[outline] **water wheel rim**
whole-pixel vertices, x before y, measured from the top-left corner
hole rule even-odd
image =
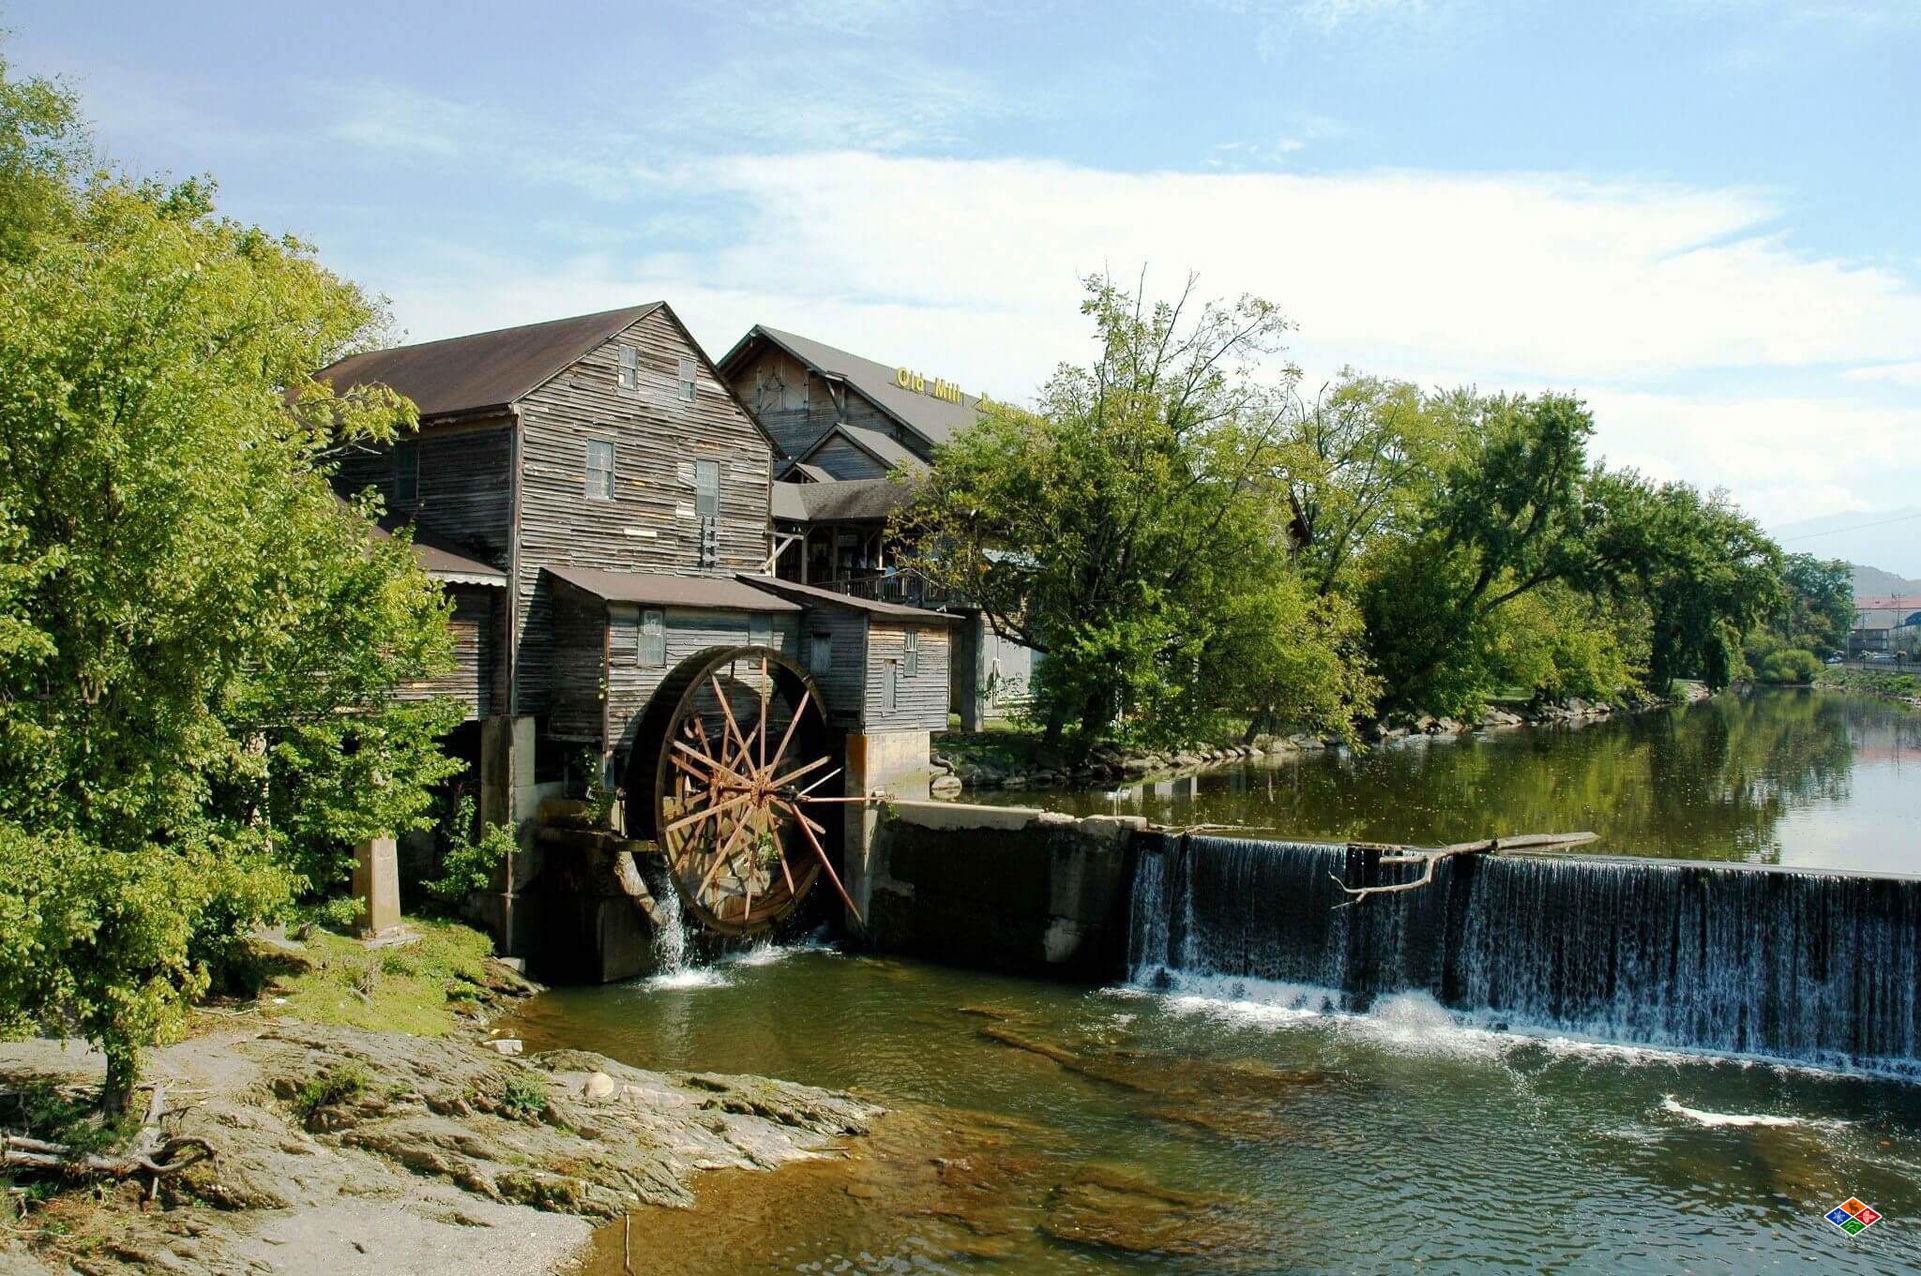
[[[838,747],[817,688],[798,666],[771,648],[714,649],[677,669],[666,710],[653,718],[658,756],[653,768],[651,826],[685,913],[706,929],[736,936],[764,931],[798,908],[829,869],[826,862],[838,844],[836,806],[810,806],[810,799],[839,795]]]

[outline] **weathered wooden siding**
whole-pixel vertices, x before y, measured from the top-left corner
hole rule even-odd
[[[562,584],[553,587],[548,613],[551,617],[551,640],[546,668],[551,689],[546,732],[552,738],[599,746],[603,733],[604,719],[602,694],[606,641],[606,604],[602,599]]]
[[[950,697],[950,637],[946,625],[914,625],[876,616],[869,618],[865,678],[865,726],[869,731],[890,729],[905,730],[946,730]],[[911,630],[919,636],[919,668],[912,677],[905,674],[906,634]],[[901,669],[893,711],[887,711],[887,689],[897,667]]]
[[[866,618],[864,614],[838,607],[810,607],[804,616],[799,632],[797,660],[810,674],[827,700],[831,719],[841,726],[856,727],[861,723],[865,681],[864,669],[867,649]],[[831,667],[824,673],[815,669],[812,663],[814,635],[826,635],[831,642]]]
[[[837,410],[826,387],[797,360],[780,349],[763,343],[761,356],[742,371],[735,382],[736,392],[786,455],[797,456],[837,422]]]
[[[771,446],[668,317],[657,310],[595,350],[523,401],[519,592],[523,607],[517,683],[520,713],[541,712],[548,702],[547,595],[539,569],[552,563],[622,571],[731,572],[763,569],[769,546]],[[720,512],[714,528],[715,566],[702,569],[702,521],[696,514],[692,462],[712,459],[720,464]],[[615,444],[615,492],[612,500],[586,499],[586,445],[592,439]],[[638,348],[641,384],[637,391],[620,389],[618,347],[624,343]],[[697,359],[695,401],[678,398],[680,359]]]
[[[504,663],[500,642],[505,633],[500,614],[504,609],[505,589],[457,584],[446,589],[455,606],[449,624],[453,639],[455,668],[435,678],[400,685],[394,697],[401,700],[422,700],[438,696],[454,698],[467,707],[469,720],[490,715],[494,711],[498,672]]]
[[[679,608],[665,608],[666,658],[660,668],[639,665],[638,627],[641,608],[615,603],[610,608],[610,650],[613,654],[607,673],[607,720],[615,749],[631,748],[635,727],[661,680],[684,660],[714,646],[748,646],[751,632],[750,614]],[[793,613],[764,613],[772,631],[772,646],[783,654],[794,655],[800,632],[798,616]]]
[[[819,466],[837,479],[847,480],[880,477],[889,472],[888,467],[843,437],[835,437],[806,457],[808,463]]]
[[[349,497],[370,486],[380,489],[390,512],[413,520],[426,531],[474,550],[474,557],[505,569],[510,541],[512,429],[504,420],[479,424],[433,427],[402,442],[419,454],[419,498],[412,506],[400,507],[393,500],[394,462],[392,448],[383,446],[354,451],[340,462],[332,480],[335,490]]]

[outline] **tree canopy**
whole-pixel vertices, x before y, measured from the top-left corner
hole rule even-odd
[[[1282,457],[1286,396],[1298,374],[1280,358],[1287,322],[1272,304],[1250,296],[1230,304],[1196,302],[1191,286],[1176,300],[1151,303],[1103,277],[1087,279],[1083,312],[1092,322],[1101,353],[1090,367],[1061,366],[1030,411],[997,404],[943,451],[905,520],[922,549],[917,565],[936,581],[978,602],[998,631],[1044,653],[1036,707],[1052,739],[1070,725],[1089,738],[1119,721],[1147,733],[1179,738],[1228,714],[1278,716],[1343,732],[1372,691],[1351,656],[1359,635],[1357,615],[1345,598],[1319,596],[1290,564],[1289,508],[1269,479]]]
[[[409,404],[380,392],[337,399],[309,373],[383,333],[380,310],[356,288],[319,267],[306,245],[218,216],[209,183],[134,180],[93,166],[71,96],[46,81],[11,81],[0,71],[0,209],[28,211],[0,240],[0,554],[0,1012],[76,1028],[108,1049],[113,1090],[125,1094],[137,1049],[171,1027],[225,945],[303,891],[339,883],[355,839],[421,824],[429,786],[451,770],[435,744],[459,712],[436,702],[395,702],[394,687],[446,667],[451,652],[441,591],[415,565],[405,538],[372,537],[369,511],[335,499],[320,464],[341,436],[389,437],[412,421]]]
[[[1040,651],[1034,708],[1053,736],[1073,724],[1082,738],[1127,730],[1177,738],[1284,726],[1346,733],[1369,713],[1475,715],[1494,696],[1614,700],[1696,677],[1718,689],[1740,674],[1742,638],[1797,599],[1792,625],[1832,632],[1835,583],[1805,563],[1786,569],[1799,586],[1784,589],[1780,552],[1726,497],[1602,467],[1588,455],[1595,421],[1577,395],[1433,391],[1348,370],[1309,401],[1298,393],[1298,373],[1280,358],[1285,322],[1265,301],[1195,305],[1192,284],[1178,300],[1153,305],[1098,277],[1084,301],[1102,351],[1093,367],[1059,369],[1029,411],[999,403],[941,452],[907,520],[922,571],[982,608],[999,631]]]

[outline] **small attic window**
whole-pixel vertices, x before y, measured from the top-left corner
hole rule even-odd
[[[621,343],[618,347],[619,377],[619,387],[625,390],[639,390],[639,364],[637,347]]]
[[[681,358],[678,363],[678,394],[681,401],[690,402],[695,401],[697,380],[697,362],[691,358]]]

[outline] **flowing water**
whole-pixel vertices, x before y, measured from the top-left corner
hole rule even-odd
[[[1326,874],[1343,852],[1197,838],[1142,857],[1132,921],[1133,979],[1096,991],[838,952],[820,945],[755,950],[670,979],[544,995],[516,1025],[531,1047],[582,1046],[646,1067],[763,1073],[867,1094],[895,1111],[850,1154],[759,1175],[710,1175],[695,1212],[646,1211],[604,1233],[596,1272],[620,1272],[624,1239],[638,1272],[702,1272],[1880,1272],[1921,1274],[1921,1085],[1885,1074],[1910,1057],[1915,949],[1908,882],[1859,888],[1860,878],[1597,863],[1574,873],[1549,861],[1441,873],[1429,901],[1358,926]],[[1205,777],[1192,796],[1145,797],[1148,814],[1182,820],[1314,815],[1302,835],[1434,842],[1489,832],[1594,826],[1614,849],[1654,829],[1659,854],[1881,870],[1913,867],[1921,733],[1895,710],[1837,698],[1781,694],[1586,728],[1307,759],[1234,777]],[[1812,1016],[1854,1013],[1870,1026],[1836,1071],[1758,1059],[1734,1050],[1790,1056]],[[1746,985],[1703,957],[1744,943],[1774,955]],[[1886,1216],[1860,1236],[1844,1236],[1821,1216],[1851,1197]],[[1521,904],[1512,928],[1429,924],[1420,910],[1491,920]],[[1695,1047],[1687,1051],[1592,1041],[1610,1034]],[[1553,982],[1528,982],[1544,961],[1565,966]],[[1817,985],[1786,1014],[1796,979]]]

